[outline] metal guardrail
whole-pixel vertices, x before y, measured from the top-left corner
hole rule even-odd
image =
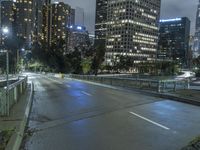
[[[82,75],[70,75],[69,77],[77,79],[89,81],[105,84],[115,86],[125,87],[130,88],[149,89],[153,91],[158,91],[156,92],[162,93],[171,91],[175,91],[179,89],[189,89],[190,87],[190,81],[189,79],[177,80],[159,80],[145,79],[131,78],[127,78],[103,77],[94,76]]]
[[[7,87],[1,88],[0,89],[0,116],[9,116],[10,112],[10,110],[14,104],[16,104],[21,96],[25,91],[27,89],[27,85],[28,77],[20,76],[18,77],[18,81],[10,85],[9,86],[7,91]]]

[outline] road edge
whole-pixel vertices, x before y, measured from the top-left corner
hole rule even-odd
[[[27,125],[31,110],[33,102],[34,89],[34,85],[32,81],[31,83],[31,89],[30,94],[28,100],[23,118],[20,124],[18,129],[17,130],[11,138],[6,148],[6,150],[19,150],[24,137],[25,129]]]
[[[144,94],[157,97],[162,98],[170,99],[171,100],[180,102],[189,104],[193,105],[200,106],[200,101],[197,101],[193,99],[185,98],[173,95],[172,94],[158,93],[150,91],[138,89],[132,88],[123,88],[115,86],[108,85],[100,83],[96,83],[89,81],[82,80],[73,78],[64,78],[67,79],[75,80],[79,81],[84,82],[86,83],[95,85],[109,88],[113,89],[122,90],[124,89],[125,90],[133,91],[138,92],[142,92]]]

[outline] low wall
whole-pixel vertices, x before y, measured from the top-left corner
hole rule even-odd
[[[134,88],[145,89],[159,92],[159,93],[179,90],[180,89],[189,89],[190,87],[189,80],[160,80],[144,79],[132,78],[108,77],[103,77],[84,75],[69,75],[70,79],[71,78],[83,80],[99,83],[104,84],[115,86],[125,87],[130,88]]]

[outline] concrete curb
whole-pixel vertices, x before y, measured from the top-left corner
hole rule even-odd
[[[169,94],[161,93],[154,92],[150,91],[144,90],[133,88],[127,88],[126,90],[126,87],[125,90],[140,92],[142,92],[144,94],[154,96],[156,97],[168,99],[176,101],[185,103],[195,105],[200,106],[200,101],[198,101],[193,99],[185,98]],[[122,90],[124,89],[124,88],[114,86],[98,83],[93,83],[95,82],[87,81],[73,78],[69,78],[67,79],[75,80],[83,82],[90,84],[101,86],[113,89]]]
[[[31,109],[32,107],[33,99],[34,89],[34,85],[32,81],[31,86],[31,90],[30,94],[26,108],[25,113],[23,119],[20,124],[19,128],[18,128],[16,133],[14,133],[14,134],[11,138],[10,140],[13,141],[12,140],[15,142],[11,142],[9,140],[9,142],[6,148],[6,150],[19,150],[24,136],[25,129],[27,125],[30,114]],[[10,144],[12,143],[12,145]]]
[[[196,99],[191,99],[177,96],[173,95],[164,94],[162,95],[161,93],[159,97],[164,98],[168,98],[172,100],[181,102],[193,105],[200,106],[200,101],[194,100]]]

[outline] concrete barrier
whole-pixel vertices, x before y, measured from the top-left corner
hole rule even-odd
[[[88,81],[115,86],[126,87],[131,88],[148,89],[153,91],[157,91],[159,93],[163,93],[171,91],[175,91],[179,89],[189,89],[190,87],[190,82],[188,79],[180,80],[158,80],[148,79],[130,78],[111,77],[110,77],[88,76],[90,75],[73,75],[73,74],[68,76],[71,78]]]

